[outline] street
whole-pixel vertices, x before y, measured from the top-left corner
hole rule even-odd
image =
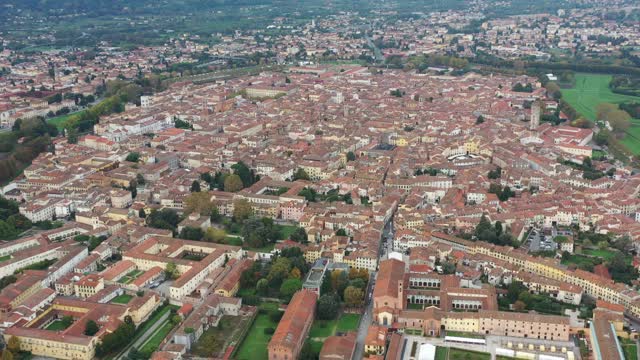
[[[373,290],[375,286],[375,281],[377,277],[377,272],[371,273],[365,297],[365,305],[366,307],[359,324],[358,331],[353,359],[362,359],[364,355],[364,343],[368,330],[369,325],[371,325],[373,318],[373,302],[372,300]],[[386,225],[384,229],[380,244],[380,248],[378,252],[378,264],[381,259],[385,258],[392,249],[393,228],[391,219]],[[386,242],[387,246],[383,246]]]

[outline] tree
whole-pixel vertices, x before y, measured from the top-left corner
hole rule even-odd
[[[96,322],[92,320],[89,320],[85,325],[85,327],[84,334],[88,336],[92,336],[96,334],[99,330],[99,328]]]
[[[309,175],[307,173],[304,169],[300,168],[298,168],[294,174],[293,176],[293,180],[304,180],[309,181],[310,179]]]
[[[235,174],[230,174],[232,175],[227,176],[224,181],[224,191],[229,192],[236,192],[242,190],[244,186],[242,180],[239,175]]]
[[[318,353],[315,352],[312,347],[309,341],[306,341],[303,346],[300,352],[299,356],[299,360],[317,360],[318,358]]]
[[[485,118],[481,115],[480,114],[477,118],[476,123],[477,125],[481,124],[485,122]]]
[[[355,161],[356,159],[356,155],[351,151],[349,151],[346,156],[348,162],[349,161]]]
[[[250,217],[252,213],[252,208],[250,203],[245,199],[234,200],[233,219],[239,223],[246,219]]]
[[[207,241],[217,243],[222,243],[226,238],[226,232],[222,229],[220,229],[215,227],[211,227],[206,230],[206,231],[204,235],[204,239]]]
[[[297,267],[293,267],[293,268],[290,273],[290,278],[293,278],[300,279],[302,275],[300,271]]]
[[[267,279],[263,279],[265,278],[258,280],[258,282],[256,284],[256,292],[260,295],[265,295],[267,291],[268,287],[268,283]]]
[[[279,234],[272,220],[267,218],[249,218],[243,222],[242,235],[245,241],[250,246],[256,248],[262,247],[269,243],[275,242]]]
[[[300,196],[304,197],[307,201],[311,202],[315,202],[317,194],[315,190],[311,188],[307,187],[304,187],[298,194],[298,196]]]
[[[288,258],[284,257],[278,257],[272,265],[266,277],[272,287],[279,287],[283,280],[287,278],[292,267],[291,262]]]
[[[179,237],[183,239],[190,240],[198,241],[202,239],[204,235],[204,234],[203,230],[199,227],[184,226],[180,232]]]
[[[300,243],[306,243],[308,239],[305,229],[301,227],[297,227],[291,234],[289,238],[293,241]]]
[[[291,299],[294,294],[302,288],[302,280],[295,278],[286,279],[282,284],[280,288],[280,296],[284,301],[288,303]]]
[[[78,131],[76,128],[72,128],[67,131],[67,142],[70,144],[76,144],[78,141]]]
[[[184,209],[185,213],[189,214],[193,213],[197,213],[203,216],[210,216],[212,213],[215,206],[211,200],[211,196],[206,192],[193,192],[184,199]]]
[[[348,286],[344,292],[344,299],[347,306],[354,307],[359,307],[363,305],[364,301],[364,291],[360,288],[352,286]]]
[[[526,305],[523,301],[519,300],[518,300],[513,303],[513,309],[516,311],[522,311],[526,310]]]
[[[151,227],[162,229],[175,230],[175,229],[180,221],[180,218],[175,210],[166,208],[159,211],[153,209],[146,219],[146,223]]]
[[[623,252],[627,251],[631,246],[632,245],[632,241],[630,237],[627,235],[623,235],[625,236],[621,236],[614,240],[612,244],[614,248],[615,248]]]
[[[254,173],[244,162],[241,161],[231,166],[235,174],[236,174],[241,178],[244,188],[248,187],[252,185],[257,181],[256,177]]]
[[[343,295],[345,290],[348,285],[349,280],[348,279],[347,273],[343,271],[333,271],[331,274],[331,283],[333,291],[337,294]]]
[[[559,100],[562,96],[561,90],[559,86],[554,82],[550,82],[546,84],[546,90],[548,95],[556,100]]]
[[[176,279],[179,277],[179,273],[176,264],[172,262],[170,262],[166,265],[165,272],[165,276],[169,279]]]
[[[136,152],[132,152],[128,154],[125,160],[129,162],[132,162],[137,163],[140,159],[140,154]]]
[[[15,336],[11,336],[7,342],[7,349],[13,353],[18,353],[20,350],[21,345],[20,342],[19,338]]]
[[[4,360],[13,360],[14,358],[14,356],[12,352],[8,350],[3,350],[2,353],[1,359]]]
[[[320,297],[317,303],[317,311],[316,315],[318,319],[323,320],[332,320],[336,318],[338,314],[339,310],[339,303],[337,297],[333,294],[325,294]]]
[[[194,180],[191,185],[190,190],[190,192],[194,193],[195,192],[199,192],[201,191],[201,187],[199,182],[196,180]]]
[[[144,208],[141,208],[138,213],[138,215],[139,217],[144,219],[147,216]]]

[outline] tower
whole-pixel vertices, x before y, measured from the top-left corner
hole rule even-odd
[[[532,103],[531,108],[530,130],[536,130],[538,127],[540,123],[541,111],[541,106],[539,102],[540,101],[536,101]]]

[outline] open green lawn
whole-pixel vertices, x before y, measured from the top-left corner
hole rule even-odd
[[[315,320],[309,334],[309,338],[324,338],[335,335],[338,332],[342,332],[353,331],[357,329],[360,319],[360,315],[356,314],[343,314],[338,320]]]
[[[484,336],[479,334],[465,332],[455,331],[446,331],[446,336],[461,337],[479,339],[484,339]]]
[[[438,346],[437,348],[436,346],[435,360],[447,360],[448,352],[449,348],[448,347],[444,347]]]
[[[596,265],[596,260],[592,258],[589,257],[576,254],[572,254],[565,260],[563,259],[561,263],[564,265],[569,265],[573,264],[577,266],[578,267],[592,267]]]
[[[568,89],[562,89],[562,97],[581,114],[593,122],[596,118],[596,106],[602,103],[610,103],[617,104],[625,102],[640,102],[640,97],[619,94],[613,93],[609,87],[609,83],[611,80],[611,75],[577,73],[575,87]],[[640,125],[636,120],[633,125],[627,131],[627,135],[620,141],[627,149],[635,154],[640,154]]]
[[[337,332],[356,331],[358,327],[360,320],[361,316],[358,314],[343,314],[338,321],[337,328]]]
[[[47,120],[47,122],[59,128],[57,129],[62,129],[64,122],[72,115],[70,114],[65,114],[67,115],[63,115],[51,118]]]
[[[637,344],[635,340],[628,339],[624,339],[620,338],[619,340],[626,359],[627,360],[638,360],[637,348]]]
[[[568,89],[562,89],[562,93],[563,99],[571,105],[581,114],[590,120],[594,121],[596,117],[596,108],[599,103],[612,103],[617,104],[630,101],[640,102],[640,97],[631,96],[613,93],[608,86],[611,79],[611,75],[594,74],[577,73],[575,76],[576,82],[574,88]]]
[[[611,249],[585,249],[581,252],[585,255],[589,255],[601,258],[605,261],[609,261],[614,258],[618,251]],[[633,258],[629,255],[625,255],[625,263],[631,264]]]
[[[275,329],[277,327],[277,323],[271,321],[268,314],[258,314],[255,319],[247,335],[244,340],[240,345],[240,347],[236,355],[236,359],[241,360],[267,360],[268,358],[267,347],[268,343],[272,336],[264,334],[264,329],[269,328]]]
[[[337,320],[315,320],[313,324],[309,333],[309,338],[325,338],[331,336],[335,333],[337,326]]]
[[[168,319],[164,325],[157,330],[145,343],[140,350],[141,352],[150,354],[157,350],[163,339],[167,336],[174,326]]]
[[[451,360],[490,360],[492,356],[488,353],[472,351],[467,350],[463,350],[455,348],[450,348],[448,354],[448,359]]]
[[[46,327],[45,330],[55,331],[59,331],[64,330],[67,328],[61,320],[57,320],[53,322]]]
[[[118,283],[124,284],[128,284],[144,273],[144,271],[140,270],[133,270],[118,280]]]
[[[164,314],[171,311],[172,309],[176,310],[180,307],[173,305],[164,305],[155,311],[152,317],[148,319],[139,326],[136,330],[135,334],[131,340],[131,344],[132,343],[139,338],[150,328],[161,319]]]
[[[640,154],[640,124],[637,120],[633,122],[631,127],[626,131],[626,135],[620,142],[625,145],[625,147],[635,154]]]
[[[123,294],[116,297],[112,300],[111,301],[112,303],[121,304],[127,304],[133,297],[132,295],[124,294]]]
[[[283,240],[289,239],[289,237],[297,228],[296,226],[288,225],[278,225],[279,229],[279,237],[282,241]]]

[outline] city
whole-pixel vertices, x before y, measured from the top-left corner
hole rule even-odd
[[[326,3],[275,1],[152,1],[44,2],[6,0],[0,16],[0,114],[0,348],[3,359],[149,359],[328,360],[639,359],[640,316],[640,5],[632,1],[565,0],[552,4],[542,1],[335,1]]]

